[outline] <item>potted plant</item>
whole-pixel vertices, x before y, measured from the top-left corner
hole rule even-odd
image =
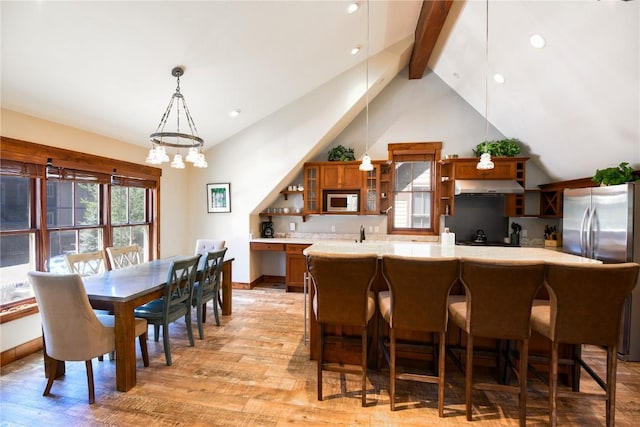
[[[633,168],[629,167],[627,162],[621,162],[618,166],[605,168],[606,169],[597,169],[595,174],[592,178],[592,181],[601,185],[615,185],[640,180],[640,176],[634,174]]]
[[[500,156],[513,157],[520,153],[521,150],[519,144],[521,141],[516,138],[507,138],[507,139],[487,141],[484,141],[476,146],[473,152],[476,157],[480,157],[484,152],[488,153],[493,157]]]
[[[342,145],[337,145],[337,146],[329,150],[328,155],[328,161],[355,161],[355,157],[353,148],[347,148]]]

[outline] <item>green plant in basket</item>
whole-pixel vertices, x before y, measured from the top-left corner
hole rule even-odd
[[[595,174],[592,178],[593,182],[603,185],[615,185],[640,180],[640,176],[634,174],[633,168],[629,167],[627,162],[621,162],[618,166],[601,169],[597,169]]]
[[[519,154],[521,150],[520,145],[521,141],[516,138],[508,138],[508,139],[485,141],[477,145],[473,152],[476,157],[480,157],[484,152],[488,153],[493,157],[500,156],[513,157]]]
[[[328,161],[355,161],[355,156],[353,148],[347,148],[342,145],[337,145],[337,146],[329,150],[328,155]]]

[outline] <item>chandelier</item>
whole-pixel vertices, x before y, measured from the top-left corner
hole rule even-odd
[[[150,135],[152,146],[145,161],[146,163],[158,165],[169,161],[169,155],[167,154],[166,147],[176,148],[176,152],[170,165],[172,167],[180,169],[186,168],[184,161],[193,163],[194,167],[202,168],[206,168],[208,165],[202,151],[204,140],[197,135],[197,129],[188,109],[186,101],[180,91],[180,78],[184,73],[183,67],[174,67],[171,72],[172,76],[176,77],[177,81],[177,86],[155,132]],[[175,114],[176,126],[175,131],[165,131],[165,127],[175,108]],[[181,118],[185,121],[189,129],[190,133],[185,133],[180,131]],[[181,149],[187,150],[187,154],[183,160]]]

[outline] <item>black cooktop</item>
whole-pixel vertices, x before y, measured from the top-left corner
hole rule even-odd
[[[513,245],[509,243],[501,242],[486,242],[464,241],[459,241],[455,243],[457,244],[455,245],[469,246],[492,246],[497,247],[495,246],[504,247],[520,247],[520,245]]]

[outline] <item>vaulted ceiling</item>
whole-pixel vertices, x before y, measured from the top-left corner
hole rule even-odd
[[[520,138],[530,154],[554,180],[585,177],[598,168],[626,161],[640,169],[640,1],[489,1],[476,0],[427,2],[371,0],[353,14],[346,13],[347,1],[327,1],[89,2],[61,1],[1,2],[1,104],[5,108],[146,146],[149,133],[154,130],[176,84],[169,71],[178,64],[186,68],[180,85],[208,149],[364,61],[367,52],[372,55],[415,33],[416,47],[409,68],[412,79],[433,72],[507,136]],[[538,32],[548,41],[544,49],[533,49],[528,38]],[[499,72],[506,78],[502,85],[485,78]],[[241,115],[232,119],[227,113],[240,108]],[[362,47],[358,55],[349,54],[354,45]]]

